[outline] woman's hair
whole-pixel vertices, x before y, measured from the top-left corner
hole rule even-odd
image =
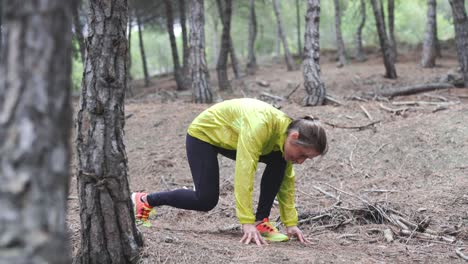
[[[288,127],[286,133],[289,135],[291,132],[296,131],[299,133],[299,137],[294,143],[308,148],[312,148],[318,152],[322,155],[328,151],[327,139],[325,130],[324,130],[319,121],[318,118],[314,118],[313,116],[306,116],[301,118],[293,120]]]

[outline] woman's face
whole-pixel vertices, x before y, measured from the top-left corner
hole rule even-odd
[[[291,132],[287,137],[285,141],[284,148],[284,159],[293,163],[294,164],[301,164],[307,159],[312,159],[320,155],[316,150],[312,148],[308,148],[294,143],[298,138],[299,136],[298,132]]]

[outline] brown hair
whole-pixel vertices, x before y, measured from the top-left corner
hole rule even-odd
[[[328,151],[328,147],[326,133],[323,127],[321,126],[320,121],[312,116],[305,116],[298,119],[293,120],[288,127],[286,133],[289,135],[291,132],[296,131],[299,133],[299,137],[294,143],[308,148],[312,148],[318,152],[322,155]]]

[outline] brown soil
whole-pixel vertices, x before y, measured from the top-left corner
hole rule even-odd
[[[302,107],[301,101],[305,94],[303,86],[286,102],[275,102],[287,113],[294,117],[311,114],[326,122],[342,126],[358,126],[380,121],[371,129],[345,129],[326,125],[330,147],[328,155],[295,167],[297,178],[297,204],[300,215],[318,215],[334,204],[336,200],[318,191],[315,186],[340,197],[342,207],[354,207],[364,205],[358,199],[335,190],[331,186],[363,198],[373,203],[379,202],[404,214],[405,218],[415,222],[426,217],[431,219],[429,228],[438,231],[454,229],[457,241],[453,243],[396,237],[395,241],[388,243],[380,232],[370,232],[376,229],[383,230],[389,227],[398,230],[394,224],[355,220],[337,228],[325,228],[325,220],[304,224],[300,227],[311,242],[307,247],[296,241],[271,244],[264,247],[240,244],[241,230],[219,231],[237,224],[233,194],[234,162],[220,157],[221,179],[221,196],[217,208],[207,213],[187,211],[166,207],[157,208],[157,215],[151,219],[153,228],[141,228],[145,241],[141,263],[415,263],[466,263],[454,253],[457,247],[468,247],[468,89],[453,89],[395,98],[389,102],[375,100],[361,101],[348,99],[355,95],[382,89],[436,81],[450,70],[457,67],[455,56],[446,56],[438,61],[438,68],[424,69],[419,66],[419,52],[400,56],[396,66],[399,78],[393,81],[383,78],[384,68],[380,57],[371,54],[368,61],[361,63],[354,62],[339,69],[331,59],[323,58],[322,73],[327,92],[344,104],[316,107]],[[126,144],[129,163],[129,172],[132,191],[160,191],[193,186],[185,154],[184,141],[187,127],[193,118],[209,105],[191,104],[189,92],[174,93],[175,82],[169,77],[153,79],[153,87],[142,88],[135,82],[136,97],[127,100]],[[283,64],[264,63],[256,76],[244,77],[242,81],[233,81],[234,92],[229,94],[217,92],[217,98],[258,97],[263,92],[280,96],[287,96],[302,79],[302,71],[287,72]],[[77,200],[70,200],[68,220],[75,252],[79,242],[79,206]],[[454,103],[441,108],[436,105],[411,106],[406,112],[391,113],[383,109],[381,105],[395,109],[409,106],[391,104],[400,101],[441,102],[442,98]],[[260,165],[254,197],[258,196],[258,180],[263,167]],[[256,81],[266,81],[271,85],[265,88],[258,85]],[[76,185],[73,177],[71,195],[76,196]],[[274,206],[271,219],[276,219],[279,210]],[[367,110],[373,120],[366,116],[363,109]]]

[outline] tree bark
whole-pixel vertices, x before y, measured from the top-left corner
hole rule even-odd
[[[300,11],[300,7],[299,0],[296,0],[296,19],[297,31],[298,51],[298,55],[301,56],[302,56],[302,48],[301,37],[302,39],[301,30],[301,24]]]
[[[221,39],[221,45],[216,69],[217,73],[219,89],[222,91],[231,91],[232,89],[228,77],[227,66],[227,62],[230,49],[230,31],[232,8],[232,0],[225,0],[223,5],[222,0],[216,0],[217,4],[221,21],[222,21],[223,27]]]
[[[75,1],[49,0],[41,1],[12,1],[3,6],[5,14],[3,26],[9,33],[4,40],[4,53],[2,69],[0,77],[0,248],[0,263],[48,263],[53,264],[70,263],[71,259],[69,240],[66,225],[66,211],[70,173],[69,174],[71,152],[69,140],[71,135],[72,119],[71,97],[72,9],[76,8]]]
[[[89,11],[89,35],[87,45],[87,55],[80,104],[80,109],[77,116],[77,181],[80,203],[81,241],[79,250],[75,259],[75,263],[137,263],[139,256],[139,250],[143,243],[141,235],[136,227],[129,187],[127,158],[124,142],[124,125],[125,121],[124,100],[127,83],[127,40],[126,36],[127,16],[127,0],[104,1],[91,0]]]
[[[342,35],[341,26],[341,17],[340,4],[339,0],[334,0],[335,18],[335,26],[336,42],[338,54],[338,67],[341,67],[347,64],[346,54],[345,47]]]
[[[130,7],[128,10],[129,17],[128,15],[128,43],[127,62],[127,83],[126,96],[133,97],[134,93],[132,83],[131,68],[132,62],[131,45],[131,41],[132,35],[131,37],[132,29],[132,13]]]
[[[360,0],[360,7],[361,19],[357,30],[356,37],[356,60],[360,62],[366,61],[366,57],[362,46],[362,31],[364,27],[366,20],[366,9],[365,0]]]
[[[190,86],[191,88],[190,72],[190,68],[189,61],[190,53],[188,40],[188,36],[186,24],[186,9],[185,0],[178,0],[179,8],[179,14],[182,34],[183,50],[183,69],[184,87],[188,90]]]
[[[383,56],[384,64],[386,71],[385,78],[396,79],[397,75],[392,54],[391,48],[389,45],[386,32],[384,18],[381,7],[378,0],[371,0],[371,4],[373,9],[374,14],[381,48]]]
[[[232,68],[234,76],[234,78],[238,79],[241,77],[240,72],[241,72],[238,59],[237,58],[235,50],[232,39],[232,38],[230,35],[229,42],[229,51]]]
[[[164,0],[164,2],[166,9],[166,17],[167,31],[168,31],[171,48],[174,68],[173,73],[174,71],[174,77],[177,85],[177,89],[178,91],[182,91],[187,89],[188,88],[184,87],[184,83],[182,75],[182,70],[180,65],[178,53],[176,40],[174,32],[174,29],[173,24],[174,26],[173,10],[171,0]]]
[[[451,7],[453,15],[454,21],[455,35],[458,59],[461,70],[461,73],[463,77],[465,87],[468,87],[468,20],[464,4],[464,0],[449,0]]]
[[[73,23],[75,34],[75,36],[78,42],[81,58],[83,65],[85,62],[85,43],[83,33],[83,27],[81,23],[80,16],[81,6],[81,2],[82,1],[78,0],[78,4],[76,6],[73,11]]]
[[[204,0],[191,0],[190,32],[190,59],[192,83],[193,101],[197,103],[213,103],[213,97],[209,82],[209,74],[206,62],[205,53],[205,38],[204,25],[205,21],[204,14]]]
[[[137,22],[138,29],[139,43],[141,56],[143,71],[144,77],[144,81],[145,87],[148,87],[150,85],[150,81],[147,67],[147,63],[146,58],[144,46],[142,34],[142,27],[141,18],[138,10],[135,10],[135,15]]]
[[[304,43],[303,66],[304,87],[306,87],[307,95],[304,101],[305,106],[315,106],[323,104],[326,94],[325,86],[320,77],[320,26],[320,0],[308,0],[307,3],[306,26]]]
[[[422,59],[421,63],[424,68],[430,68],[434,67],[437,55],[436,41],[435,37],[436,31],[436,0],[428,0],[427,3],[428,8],[427,13],[427,19],[426,26],[425,39],[423,45],[423,50]]]
[[[252,75],[254,75],[256,71],[258,66],[257,65],[255,53],[255,41],[257,33],[257,24],[255,10],[255,2],[254,0],[250,0],[249,3],[249,23],[248,30],[249,28],[248,47],[248,61],[246,66],[247,70],[247,74]]]
[[[285,32],[282,21],[282,19],[280,11],[280,7],[278,1],[279,0],[273,0],[273,6],[275,15],[277,20],[278,30],[279,35],[282,41],[285,55],[285,60],[287,65],[287,69],[288,71],[292,71],[297,70],[297,66],[289,50],[289,48]]]
[[[397,59],[397,45],[394,32],[394,0],[387,0],[387,10],[389,33],[389,44],[391,48],[392,53],[391,54],[393,58],[394,63]]]

